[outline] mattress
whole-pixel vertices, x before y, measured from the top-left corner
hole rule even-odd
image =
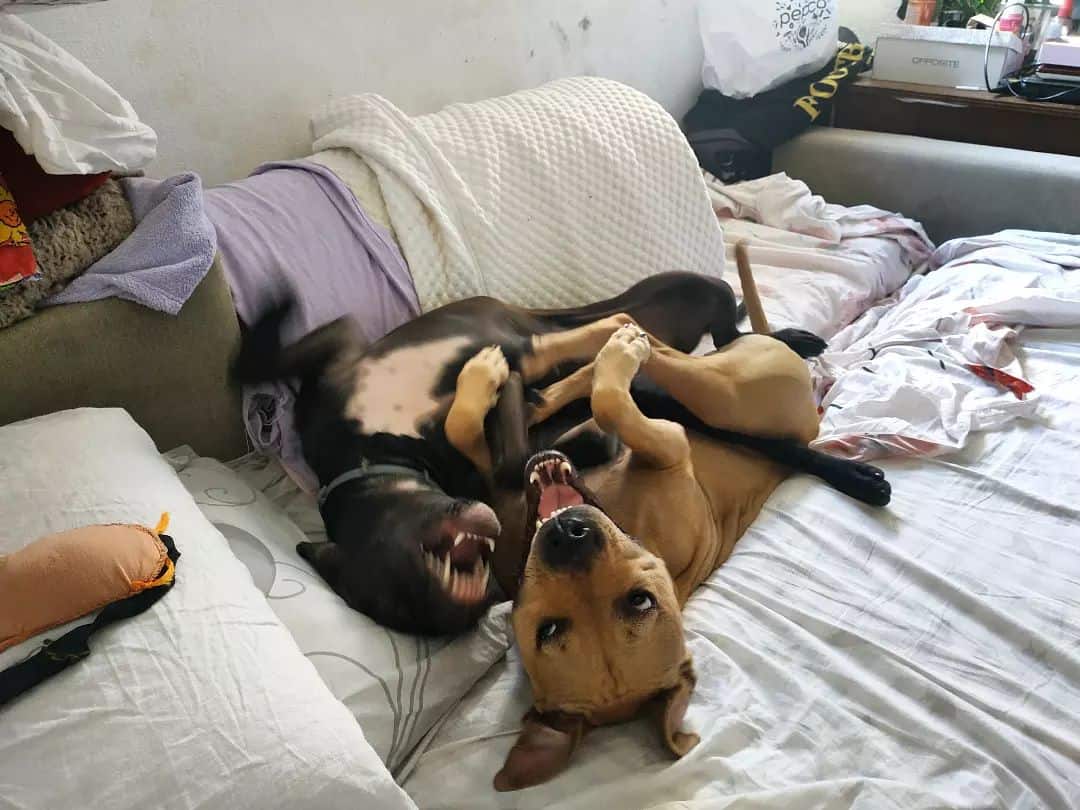
[[[960,450],[926,458],[883,461],[895,490],[888,510],[869,509],[806,477],[791,478],[778,489],[729,559],[692,598],[686,609],[686,631],[699,679],[686,722],[703,740],[684,760],[672,761],[646,722],[599,729],[587,736],[566,773],[545,785],[509,795],[492,792],[491,781],[513,743],[529,703],[529,688],[514,649],[485,676],[426,742],[403,785],[420,807],[497,807],[1010,808],[1062,808],[1080,805],[1080,479],[1080,321],[1054,328],[1028,328],[1010,342],[1017,359],[1041,400],[1037,415],[969,434]],[[1053,290],[1026,253],[1023,302],[1043,296],[1076,303],[1075,291]],[[983,268],[969,255],[960,261],[974,290]],[[1076,276],[1059,267],[1054,277]]]

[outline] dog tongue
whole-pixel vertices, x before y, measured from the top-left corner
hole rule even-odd
[[[544,488],[541,494],[538,507],[538,513],[544,520],[556,510],[571,506],[581,505],[584,501],[583,497],[571,486],[563,484],[553,484]]]

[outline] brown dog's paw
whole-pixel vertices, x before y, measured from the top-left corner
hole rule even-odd
[[[628,383],[637,372],[641,365],[647,361],[651,353],[651,345],[647,333],[635,324],[628,324],[623,326],[613,334],[598,355],[596,360],[598,370],[616,373]]]

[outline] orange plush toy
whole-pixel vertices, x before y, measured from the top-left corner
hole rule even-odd
[[[0,652],[56,627],[96,612],[94,620],[74,627],[55,640],[44,640],[36,653],[0,673],[0,705],[90,654],[89,639],[97,630],[120,619],[131,617],[145,610],[164,595],[173,584],[179,554],[172,539],[165,533],[169,517],[165,514],[154,530],[131,523],[89,526],[40,538],[10,555],[0,555]]]

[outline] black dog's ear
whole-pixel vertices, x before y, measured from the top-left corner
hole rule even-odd
[[[691,659],[688,657],[681,665],[678,684],[659,694],[654,703],[654,714],[664,742],[670,751],[679,758],[685,755],[701,741],[697,734],[683,732],[680,730],[696,681]]]
[[[523,729],[517,741],[509,753],[503,767],[494,778],[494,789],[501,792],[518,790],[546,782],[562,771],[587,730],[587,725],[583,717],[558,713],[542,714],[532,708],[525,716]]]

